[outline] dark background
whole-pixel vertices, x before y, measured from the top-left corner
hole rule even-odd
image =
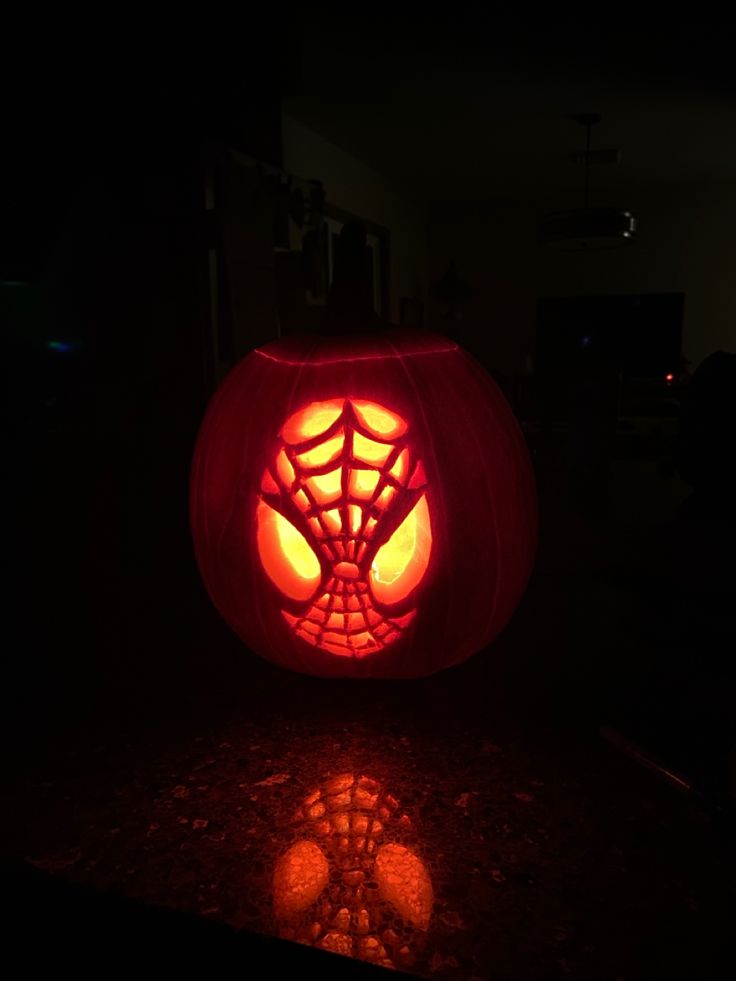
[[[281,673],[244,652],[204,595],[193,560],[187,514],[188,470],[197,427],[224,366],[273,335],[276,323],[319,318],[297,292],[309,275],[309,244],[291,274],[282,258],[267,289],[257,290],[259,264],[279,246],[280,195],[233,189],[233,150],[260,164],[258,187],[283,163],[282,107],[391,181],[427,222],[426,278],[411,296],[427,326],[444,329],[474,352],[503,386],[525,426],[538,477],[542,526],[539,562],[527,596],[497,653],[401,696],[379,692],[415,719],[432,704],[452,740],[452,719],[500,705],[531,728],[543,721],[586,738],[608,724],[694,783],[712,808],[725,813],[733,806],[734,589],[733,540],[734,373],[726,360],[693,389],[692,372],[714,347],[736,349],[733,321],[699,339],[699,323],[688,321],[682,356],[696,348],[695,364],[673,364],[674,387],[652,373],[631,372],[625,387],[611,360],[584,365],[550,394],[548,365],[565,358],[563,339],[536,371],[525,362],[515,316],[490,326],[478,297],[489,284],[473,272],[463,318],[435,290],[457,248],[447,228],[468,228],[466,255],[488,263],[476,244],[496,227],[486,219],[498,198],[516,202],[545,188],[558,197],[577,194],[580,170],[535,169],[534,139],[511,158],[500,151],[536,125],[526,114],[530,90],[563,80],[566,100],[539,109],[544,123],[591,107],[591,86],[635,94],[612,108],[616,134],[648,128],[642,119],[665,91],[684,94],[695,106],[684,119],[679,145],[701,141],[701,157],[681,165],[704,194],[735,178],[734,129],[720,124],[735,107],[730,25],[721,20],[629,17],[613,7],[598,19],[494,12],[402,23],[362,14],[342,24],[310,12],[247,25],[234,44],[206,31],[191,54],[173,41],[140,52],[123,36],[83,44],[74,24],[47,25],[42,38],[18,26],[19,49],[8,63],[4,97],[0,312],[5,352],[5,664],[2,705],[11,765],[21,777],[62,746],[144,739],[250,713],[257,704],[298,706],[305,693],[327,705],[353,696]],[[642,289],[653,254],[643,226],[603,322],[613,321],[622,297],[661,291],[682,294],[688,311],[687,275],[681,288]],[[633,197],[645,205],[675,180],[673,156],[647,157],[643,149]],[[606,305],[597,266],[577,267],[575,295]],[[512,254],[519,224],[540,218],[536,204],[507,213],[497,227]],[[620,461],[641,461],[670,483],[632,479],[616,497]],[[494,141],[500,149],[487,200],[477,152]],[[725,253],[708,274],[720,290],[733,274]],[[438,70],[424,103],[413,98],[430,65]],[[494,352],[519,349],[517,370],[494,363]],[[561,159],[579,144],[574,126],[555,148]],[[543,278],[520,302],[534,307],[547,296]],[[658,365],[654,328],[640,361]],[[696,121],[710,118],[711,102],[720,112],[705,139]],[[218,309],[212,309],[212,256],[218,270]],[[477,107],[491,98],[505,108],[486,117]],[[502,261],[502,306],[513,305]],[[359,697],[362,712],[371,714],[371,690]],[[419,159],[404,151],[422,133]],[[689,213],[682,239],[697,239]],[[215,210],[207,208],[207,186],[215,186]]]

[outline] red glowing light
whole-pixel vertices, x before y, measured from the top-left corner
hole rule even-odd
[[[665,382],[669,384],[673,382],[674,380],[674,374],[672,373],[667,373],[665,376]]]

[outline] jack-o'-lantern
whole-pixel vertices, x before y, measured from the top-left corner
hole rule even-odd
[[[280,936],[388,967],[411,967],[430,923],[434,898],[429,870],[417,851],[411,819],[399,808],[399,802],[370,777],[347,773],[334,777],[304,798],[293,823],[298,838],[278,857],[273,876],[273,908]]]
[[[508,621],[522,593],[532,565],[536,536],[536,509],[533,479],[523,436],[502,394],[481,367],[453,341],[416,331],[386,331],[363,336],[336,338],[293,337],[253,351],[234,368],[213,398],[199,436],[191,478],[191,516],[196,555],[203,579],[217,608],[252,650],[286,667],[323,676],[416,677],[456,664],[485,646]]]

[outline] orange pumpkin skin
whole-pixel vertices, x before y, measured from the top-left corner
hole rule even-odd
[[[501,392],[475,360],[450,340],[417,331],[388,331],[376,334],[338,338],[293,337],[253,351],[232,370],[213,397],[200,430],[191,473],[190,514],[197,562],[208,592],[219,612],[252,650],[283,667],[325,677],[421,677],[461,662],[487,645],[506,624],[519,601],[531,571],[536,543],[537,515],[533,475],[523,436]]]

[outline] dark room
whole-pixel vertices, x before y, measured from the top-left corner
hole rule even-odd
[[[230,24],[200,10],[184,33],[181,14],[161,33],[128,11],[120,23],[64,14],[5,25],[0,317],[5,342],[6,586],[2,859],[7,973],[108,977],[149,973],[255,978],[425,978],[437,981],[621,981],[734,977],[736,905],[736,82],[733,15],[725,12],[460,7],[243,10]]]

